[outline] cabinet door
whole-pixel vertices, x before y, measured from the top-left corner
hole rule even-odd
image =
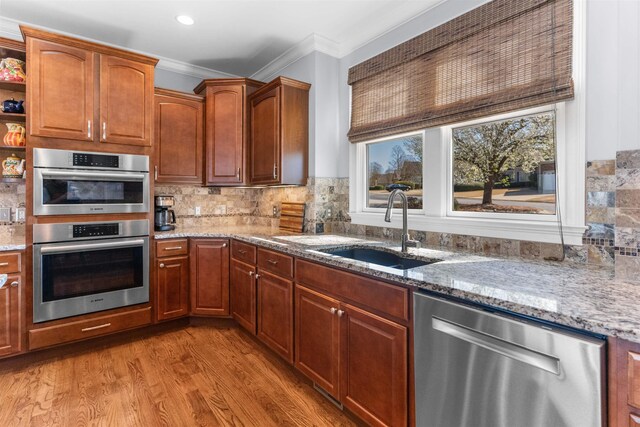
[[[28,98],[29,134],[33,136],[46,137],[85,141],[93,141],[94,121],[94,67],[96,54],[86,50],[28,37]]]
[[[154,92],[153,85],[153,66],[109,55],[100,55],[100,122],[99,129],[101,142],[141,146],[151,146],[153,96]]]
[[[206,164],[207,184],[237,184],[243,182],[244,168],[244,103],[245,91],[243,85],[234,85],[208,88],[206,96]]]
[[[342,320],[341,375],[341,402],[371,425],[386,426],[406,426],[408,413],[408,392],[407,343],[408,337],[407,328],[347,304],[342,304],[339,314]]]
[[[280,88],[276,87],[267,92],[250,100],[250,184],[271,184],[279,182],[280,172]]]
[[[211,239],[190,240],[191,313],[195,315],[214,316],[229,316],[229,306],[229,240]]]
[[[176,318],[185,316],[189,314],[189,290],[188,257],[178,257],[176,258],[165,258],[157,260],[157,289],[158,299],[156,316],[158,320],[163,320]]]
[[[258,295],[257,314],[258,312],[257,331],[257,337],[288,361],[293,364],[294,349],[293,344],[293,282],[259,270],[257,283]]]
[[[340,378],[340,322],[336,313],[340,303],[336,300],[296,284],[295,291],[295,367],[335,398],[339,400]]]
[[[202,102],[164,95],[155,95],[154,111],[155,117],[155,132],[154,139],[157,171],[155,181],[161,183],[185,183],[202,184],[203,161],[202,157],[203,149],[203,107]]]
[[[21,348],[20,330],[21,316],[21,279],[19,275],[9,275],[5,284],[0,290],[0,315],[3,321],[0,325],[0,356],[6,355],[19,352]]]
[[[256,267],[233,259],[231,260],[230,285],[231,307],[231,313],[234,319],[243,327],[253,334],[256,334]]]

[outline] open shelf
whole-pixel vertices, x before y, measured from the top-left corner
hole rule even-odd
[[[0,182],[5,183],[24,183],[26,179],[22,178],[16,178],[2,177],[1,179],[0,177]]]
[[[11,90],[11,91],[22,92],[26,92],[26,82],[20,82],[8,81],[0,80],[0,89]]]
[[[24,113],[8,113],[0,112],[0,121],[3,122],[18,122],[22,123],[26,122],[26,114]]]
[[[2,144],[2,140],[0,140],[0,150],[6,150],[21,151],[25,151],[27,147],[23,146],[10,146]]]

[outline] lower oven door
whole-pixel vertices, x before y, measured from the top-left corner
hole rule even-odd
[[[34,244],[34,263],[33,322],[36,323],[109,309],[149,302],[149,237],[134,238],[110,239],[91,241],[44,244]]]

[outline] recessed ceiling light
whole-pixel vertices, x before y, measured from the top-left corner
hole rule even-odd
[[[176,20],[180,23],[184,25],[193,25],[194,23],[194,19],[186,15],[180,15],[176,17]]]

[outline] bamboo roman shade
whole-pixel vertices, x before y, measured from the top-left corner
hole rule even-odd
[[[351,127],[348,135],[352,143],[415,130],[453,123],[573,98],[572,67],[572,0],[494,0],[349,69],[349,83],[352,87],[352,104]]]

